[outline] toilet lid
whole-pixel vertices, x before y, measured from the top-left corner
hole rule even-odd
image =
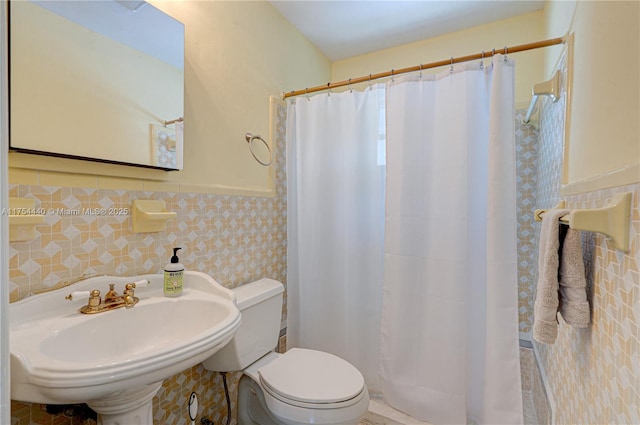
[[[361,373],[352,365],[346,361],[329,353],[313,350],[295,348],[288,351],[277,359],[258,370],[262,382],[270,390],[287,399],[300,402],[317,404],[341,402],[354,398],[364,390],[364,379]]]

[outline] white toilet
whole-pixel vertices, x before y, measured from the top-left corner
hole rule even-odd
[[[238,308],[242,315],[242,323],[231,342],[203,363],[206,369],[219,372],[243,371],[238,390],[238,425],[248,425],[357,424],[369,407],[369,394],[362,375],[354,366],[339,357],[320,351],[294,348],[281,355],[274,352],[279,336],[283,297],[283,284],[271,279],[263,279],[234,288]]]

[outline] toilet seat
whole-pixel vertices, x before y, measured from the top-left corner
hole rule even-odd
[[[313,350],[295,348],[288,351],[266,365],[258,369],[258,373],[261,385],[266,392],[282,402],[298,407],[316,409],[333,409],[345,407],[358,403],[365,392],[365,385],[363,376],[355,367],[346,361],[329,353]]]

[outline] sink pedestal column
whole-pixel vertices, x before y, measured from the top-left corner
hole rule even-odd
[[[152,384],[119,392],[99,400],[91,400],[86,404],[98,413],[97,425],[153,425],[152,402],[153,398],[162,385],[162,381],[157,383]]]

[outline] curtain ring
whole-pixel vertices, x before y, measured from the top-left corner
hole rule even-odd
[[[454,62],[454,58],[452,56],[451,58],[450,73],[453,73],[454,69],[453,66]]]
[[[254,136],[250,133],[246,133],[245,138],[249,146],[250,151],[255,160],[260,164],[264,166],[268,166],[272,164],[273,158],[272,152],[270,147],[266,141],[259,135]],[[268,162],[264,162],[259,159],[254,152],[252,142],[255,140],[261,141],[264,145],[269,153],[269,158]]]
[[[484,49],[481,54],[481,58],[480,69],[483,69],[484,67],[484,58],[485,54]]]
[[[507,60],[507,56],[508,48],[506,45],[504,48],[504,63],[505,63],[509,62]]]

